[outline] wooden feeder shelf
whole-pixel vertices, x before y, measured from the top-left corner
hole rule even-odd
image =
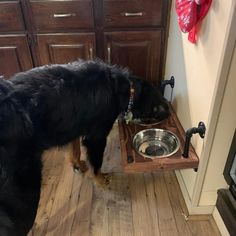
[[[185,132],[182,127],[175,113],[171,107],[171,115],[167,119],[156,125],[144,126],[138,124],[130,123],[128,125],[123,121],[120,120],[118,123],[119,127],[120,140],[122,161],[123,163],[123,168],[124,172],[145,172],[159,170],[173,170],[178,169],[197,168],[199,164],[199,159],[196,153],[191,144],[189,148],[189,157],[185,159],[182,155],[184,147],[185,139]],[[160,158],[152,159],[144,157],[134,150],[132,146],[132,142],[134,135],[138,132],[148,128],[152,128],[165,129],[170,131],[177,135],[180,141],[180,149],[176,153],[171,156],[164,158]]]

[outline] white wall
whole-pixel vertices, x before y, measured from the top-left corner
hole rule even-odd
[[[215,205],[217,196],[217,189],[226,188],[227,184],[224,179],[223,172],[227,157],[230,147],[236,126],[236,63],[236,50],[234,45],[234,52],[233,56],[226,86],[219,117],[216,129],[214,140],[206,173],[204,183],[200,200],[200,205]]]
[[[221,1],[219,0],[214,0],[208,14],[202,23],[198,41],[196,45],[191,44],[187,39],[187,35],[180,32],[174,7],[175,1],[172,1],[172,9],[170,25],[170,31],[168,45],[167,58],[165,74],[165,78],[169,79],[171,75],[174,75],[176,80],[176,85],[174,89],[173,100],[173,105],[179,118],[181,123],[185,129],[195,126],[197,126],[199,121],[204,121],[207,127],[210,125],[209,122],[211,107],[213,103],[214,93],[216,88],[220,64],[224,48],[224,44],[227,39],[227,29],[230,19],[230,11],[234,0]],[[197,174],[192,169],[188,170],[181,170],[180,173],[189,196],[190,202],[193,197],[197,175],[204,175],[200,168]],[[208,140],[206,139],[202,140],[200,137],[195,135],[192,140],[192,143],[198,155],[201,159]]]

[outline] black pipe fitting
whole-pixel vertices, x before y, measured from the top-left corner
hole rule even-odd
[[[203,138],[205,137],[206,128],[204,123],[203,122],[199,122],[198,127],[194,127],[187,130],[185,136],[185,141],[184,150],[182,155],[184,158],[188,158],[189,154],[189,148],[192,135],[198,133],[202,139]]]
[[[175,84],[175,80],[174,76],[170,76],[172,77],[168,80],[162,80],[161,83],[160,90],[162,95],[164,96],[165,87],[168,85],[170,85],[173,90]]]

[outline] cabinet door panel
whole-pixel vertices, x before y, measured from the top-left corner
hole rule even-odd
[[[18,72],[27,70],[33,67],[30,51],[27,42],[26,36],[24,35],[18,35],[16,36],[0,36],[0,75],[4,75],[7,79],[8,78]]]
[[[37,35],[38,48],[40,60],[40,64],[43,65],[43,64],[60,63],[58,64],[66,63],[80,59],[93,59],[95,52],[95,37],[94,33],[77,33],[73,34],[41,34]]]
[[[155,84],[159,84],[161,73],[160,59],[161,51],[161,31],[146,31],[136,32],[126,31],[124,32],[109,32],[105,33],[105,52],[106,50],[105,56],[107,61],[112,64],[118,64],[129,68],[133,73],[146,79],[150,81]]]
[[[16,31],[20,31],[24,30],[24,25],[21,11],[21,7],[19,1],[0,1],[0,31],[3,32]]]

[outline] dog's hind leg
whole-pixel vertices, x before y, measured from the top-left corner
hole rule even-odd
[[[81,170],[80,171],[83,173],[87,171],[88,169],[88,168],[85,161],[81,160],[80,159],[81,155],[80,142],[80,138],[78,138],[76,139],[70,143],[70,160],[72,164],[75,171]]]
[[[109,176],[106,174],[102,174],[101,172],[101,168],[103,160],[103,155],[106,144],[106,136],[100,136],[98,137],[94,136],[90,135],[92,136],[87,136],[83,139],[83,143],[86,147],[87,149],[87,153],[88,159],[92,167],[93,167],[95,180],[99,185],[107,185],[110,181]]]

